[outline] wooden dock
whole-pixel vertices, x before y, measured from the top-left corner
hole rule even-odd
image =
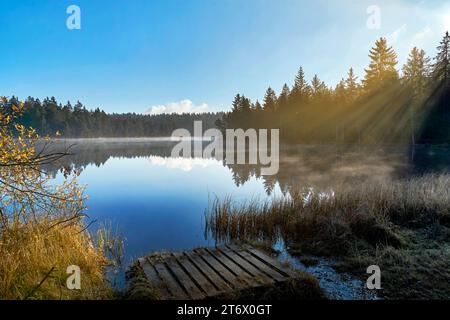
[[[198,249],[188,252],[159,254],[137,259],[145,274],[147,279],[152,287],[158,290],[159,298],[163,300],[199,300],[241,290],[283,282],[297,276],[296,272],[284,267],[276,260],[250,246],[240,246],[228,245],[223,247],[211,249]]]

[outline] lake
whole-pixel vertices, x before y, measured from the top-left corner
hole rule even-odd
[[[81,171],[79,182],[86,187],[89,221],[96,221],[92,229],[105,224],[111,225],[114,232],[125,239],[125,265],[136,258],[155,251],[172,250],[186,250],[202,246],[213,246],[217,243],[205,230],[205,212],[215,198],[223,199],[228,196],[238,203],[251,200],[268,201],[276,197],[289,196],[290,192],[305,187],[328,191],[341,185],[363,180],[394,179],[431,171],[446,171],[450,162],[450,151],[443,147],[421,147],[414,149],[394,147],[373,148],[334,146],[282,146],[280,153],[280,168],[278,174],[264,177],[259,175],[260,167],[250,165],[228,165],[222,161],[209,158],[172,158],[170,154],[175,143],[166,139],[95,139],[58,141],[54,144],[57,149],[70,145],[72,155],[45,169],[54,176],[56,184],[63,179],[59,169],[63,166],[71,166]]]

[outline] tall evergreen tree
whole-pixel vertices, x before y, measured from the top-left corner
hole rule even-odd
[[[425,51],[414,47],[410,53],[406,63],[403,67],[403,78],[404,82],[412,88],[415,97],[422,95],[425,91],[427,87],[430,70],[430,58],[427,57]]]
[[[346,88],[345,81],[343,78],[337,85],[334,92],[334,95],[336,99],[339,104],[344,104],[347,102],[348,98],[348,92]]]
[[[278,102],[277,103],[280,110],[286,110],[286,109],[288,106],[289,102],[290,90],[288,85],[286,84],[285,83],[280,94],[278,98]]]
[[[438,47],[437,46],[438,53],[435,59],[435,63],[433,67],[433,77],[436,81],[440,82],[444,82],[448,84],[450,77],[450,36],[448,30],[443,39]]]
[[[310,89],[310,88],[306,79],[304,71],[302,67],[301,66],[296,76],[293,87],[291,91],[290,98],[292,104],[295,104],[303,102],[309,97]]]
[[[254,110],[257,112],[261,112],[263,109],[259,101],[260,100],[257,100],[254,106]]]
[[[232,103],[232,112],[237,112],[241,111],[241,104],[242,98],[240,94],[237,94],[234,99]]]
[[[319,79],[318,75],[315,75],[312,80],[311,85],[312,93],[314,97],[320,97],[324,96],[327,92],[328,88],[327,87],[323,81]]]
[[[423,99],[428,83],[428,79],[430,71],[430,60],[426,55],[425,51],[414,47],[411,51],[407,60],[407,61],[403,67],[403,83],[409,87],[412,92],[411,96],[413,99],[409,104],[410,129],[411,141],[412,145],[415,145],[416,141],[416,127],[417,105],[422,97]]]
[[[251,111],[251,108],[252,104],[250,99],[244,96],[241,97],[240,106],[240,110],[243,112],[247,112],[247,113]]]
[[[348,72],[348,75],[346,80],[345,81],[345,87],[347,92],[348,98],[351,102],[358,98],[359,89],[358,78],[354,73],[354,69],[350,68]]]
[[[303,92],[307,89],[308,85],[303,68],[304,67],[300,67],[300,68],[294,82],[293,91],[294,92],[298,91],[298,92],[302,93]]]
[[[264,110],[269,111],[275,111],[277,108],[277,97],[275,91],[270,87],[269,87],[266,92],[264,99]]]
[[[438,141],[442,143],[450,143],[450,36],[448,31],[446,33],[437,49],[438,51],[433,68],[433,84],[435,87],[433,88],[432,103],[431,108],[428,113],[427,117],[424,121],[425,125],[424,135],[426,140]]]
[[[370,51],[369,56],[371,60],[368,69],[365,70],[366,73],[364,81],[365,89],[369,91],[378,89],[384,86],[392,84],[393,80],[398,79],[398,73],[396,69],[397,61],[397,56],[392,47],[389,47],[385,38],[381,38],[376,41],[375,46]]]

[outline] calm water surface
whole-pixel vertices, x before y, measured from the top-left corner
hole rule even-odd
[[[59,167],[70,165],[81,170],[78,182],[86,186],[88,217],[97,221],[95,225],[112,224],[114,230],[126,240],[126,261],[142,256],[154,251],[190,249],[201,246],[214,246],[216,242],[205,235],[205,212],[214,199],[230,196],[237,201],[245,201],[254,198],[264,200],[283,195],[278,183],[267,184],[262,177],[249,176],[244,178],[216,159],[189,158],[171,158],[170,154],[174,143],[166,141],[144,141],[140,140],[120,141],[79,140],[65,142],[64,145],[75,145],[70,151],[75,154],[49,170],[54,174],[56,183],[62,181],[62,174],[58,171]]]
[[[136,258],[155,251],[170,250],[186,250],[201,246],[213,246],[217,243],[205,233],[205,212],[216,196],[220,199],[230,196],[237,202],[243,202],[255,198],[261,201],[270,200],[275,197],[288,196],[292,190],[304,187],[326,190],[335,188],[339,185],[364,180],[393,179],[427,171],[446,171],[450,161],[450,152],[445,148],[421,148],[413,150],[389,147],[372,149],[350,148],[331,146],[284,146],[281,151],[280,168],[278,175],[261,178],[258,166],[243,165],[239,166],[229,166],[215,159],[191,158],[171,158],[170,153],[174,143],[169,141],[144,139],[123,140],[74,140],[55,143],[56,147],[74,145],[71,151],[74,155],[47,169],[54,175],[56,183],[63,179],[58,170],[63,166],[69,165],[81,170],[79,182],[86,186],[86,193],[89,197],[87,215],[96,222],[92,228],[106,223],[112,225],[114,231],[125,239],[125,265]]]

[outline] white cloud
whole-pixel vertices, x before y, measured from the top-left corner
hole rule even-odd
[[[174,102],[163,105],[156,105],[151,107],[146,113],[147,114],[155,115],[158,114],[170,114],[177,113],[175,114],[192,113],[199,113],[208,112],[209,107],[205,102],[199,105],[195,105],[191,100],[187,99],[179,102]]]
[[[194,158],[164,158],[155,156],[151,156],[149,159],[150,163],[154,166],[160,166],[165,167],[171,169],[175,169],[187,172],[192,171],[195,167],[204,168],[212,165],[216,165],[218,162],[212,159]]]

